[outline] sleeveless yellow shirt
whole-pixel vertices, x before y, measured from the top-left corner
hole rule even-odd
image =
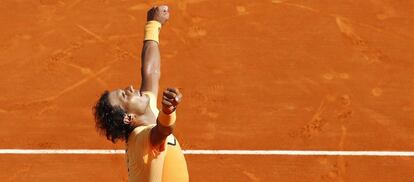
[[[164,151],[159,151],[159,149],[152,146],[150,142],[150,131],[156,124],[140,126],[132,131],[126,144],[126,162],[128,170],[128,182],[187,182],[189,179],[186,161],[183,154],[180,146],[176,138],[172,134],[168,136],[164,144]],[[155,95],[150,92],[142,92],[150,98],[150,108],[154,115],[158,116],[159,111],[156,106],[157,101]]]

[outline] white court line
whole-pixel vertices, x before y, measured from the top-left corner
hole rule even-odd
[[[183,153],[187,155],[289,155],[312,156],[405,156],[412,157],[414,156],[414,152],[410,151],[327,151],[305,150],[183,150]],[[111,150],[89,149],[0,149],[0,154],[124,154],[126,150]]]

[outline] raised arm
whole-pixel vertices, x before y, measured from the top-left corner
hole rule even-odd
[[[141,84],[140,91],[148,91],[152,92],[156,97],[158,93],[160,74],[160,52],[158,44],[159,44],[159,35],[161,27],[169,18],[168,6],[160,6],[158,7],[154,7],[148,11],[147,16],[147,23],[145,27],[145,33],[144,44],[142,50],[141,57],[142,61],[141,68]]]
[[[159,81],[161,75],[160,70],[160,53],[158,43],[159,45],[159,34],[161,27],[169,18],[168,6],[158,6],[160,7],[155,7],[149,10],[147,14],[147,23],[145,27],[145,32],[144,45],[142,51],[142,61],[141,74],[142,78],[140,91],[150,91],[156,96],[158,95]],[[177,106],[181,100],[182,96],[178,89],[172,88],[168,88],[163,92],[162,109],[157,117],[157,124],[151,129],[150,138],[151,144],[154,146],[162,147],[165,140],[173,131],[175,120],[175,111]]]

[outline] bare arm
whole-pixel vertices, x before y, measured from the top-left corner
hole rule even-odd
[[[141,66],[141,86],[140,91],[151,91],[156,97],[158,93],[160,74],[160,52],[157,40],[149,40],[147,39],[144,43],[141,54],[142,63]],[[155,21],[162,25],[169,19],[169,14],[167,6],[161,6],[157,7],[154,7],[149,10],[147,14],[147,21]],[[157,32],[157,38],[159,32]]]
[[[142,78],[140,91],[151,91],[156,97],[158,93],[160,74],[160,53],[158,45],[158,43],[154,41],[148,40],[143,43],[145,44],[144,45],[142,51],[142,56],[141,54],[142,59],[141,76]]]
[[[173,115],[175,116],[176,109],[178,105],[181,101],[183,96],[182,95],[180,91],[176,88],[167,88],[163,93],[162,106],[162,110],[160,114],[172,116],[170,115],[175,114]],[[166,125],[165,122],[161,121],[159,116],[157,119],[157,124],[152,130],[150,140],[151,138],[151,143],[156,146],[157,145],[162,144],[165,139],[172,133],[175,126],[174,123]]]
[[[159,84],[159,80],[161,75],[160,70],[160,52],[157,40],[146,40],[144,43],[141,56],[142,60],[141,74],[142,78],[140,91],[151,91],[156,97],[158,94]],[[154,146],[158,146],[163,143],[168,136],[173,132],[174,125],[164,125],[159,122],[157,117],[157,125],[151,129],[150,138],[151,144]],[[179,102],[181,98],[181,93],[179,93],[178,89],[167,89],[163,94],[163,105],[162,114],[171,114],[175,109]],[[155,20],[162,24],[164,24],[169,18],[168,6],[158,6],[160,7],[155,7],[149,10],[147,20],[151,21]],[[178,98],[178,94],[180,94],[180,98]]]

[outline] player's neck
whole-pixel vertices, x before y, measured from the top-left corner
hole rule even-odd
[[[150,107],[147,107],[147,108],[144,113],[140,115],[136,118],[138,122],[134,125],[138,126],[152,124],[156,124],[156,117],[152,111],[151,111]]]

